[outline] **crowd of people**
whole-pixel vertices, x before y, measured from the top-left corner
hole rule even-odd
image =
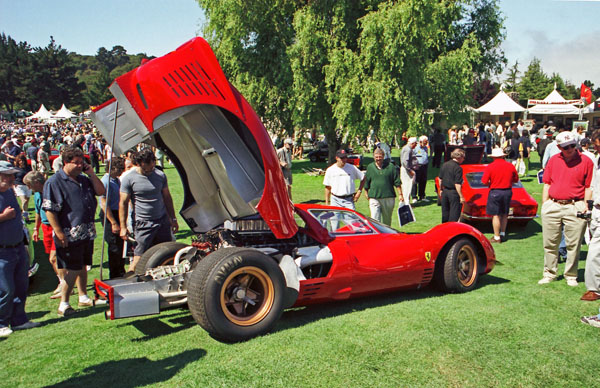
[[[79,308],[92,306],[94,302],[87,294],[87,272],[91,266],[96,232],[95,224],[98,201],[107,223],[103,235],[108,247],[109,278],[132,276],[142,254],[153,245],[172,240],[179,228],[166,176],[156,164],[162,164],[163,154],[146,146],[114,157],[110,147],[91,124],[26,125],[0,121],[0,336],[9,336],[13,330],[29,329],[40,325],[29,320],[25,312],[29,255],[27,251],[26,222],[30,222],[29,201],[33,194],[35,215],[32,239],[41,242],[57,277],[57,286],[50,298],[60,299],[56,314],[65,317],[77,313],[69,299],[77,287]],[[558,280],[558,261],[563,255],[566,261],[563,277],[569,286],[576,286],[579,254],[587,222],[591,217],[589,247],[585,273],[586,292],[581,299],[587,301],[600,300],[600,179],[592,179],[598,171],[597,157],[590,151],[590,146],[600,152],[600,130],[587,134],[581,128],[571,131],[547,122],[530,133],[521,121],[504,124],[480,121],[474,128],[452,126],[446,136],[439,129],[426,136],[406,138],[397,165],[392,159],[389,146],[383,142],[374,144],[373,161],[364,172],[348,162],[348,151],[342,148],[335,153],[336,162],[327,168],[323,181],[326,204],[353,209],[364,191],[371,217],[390,226],[397,199],[403,205],[427,202],[426,189],[429,165],[438,170],[443,222],[459,221],[464,202],[462,165],[466,155],[460,145],[482,144],[491,161],[483,173],[482,183],[490,188],[486,212],[492,216],[493,243],[504,243],[513,184],[529,172],[529,155],[537,149],[544,169],[541,213],[542,219],[544,259],[542,285]],[[295,151],[293,139],[285,139],[277,153],[291,199],[293,155],[302,156]],[[131,235],[136,243],[132,259],[127,272],[124,252]],[[583,322],[600,327],[599,316],[582,317]],[[448,146],[453,146],[449,160],[442,164]],[[100,165],[105,165],[107,173],[99,179]]]
[[[58,316],[65,317],[78,313],[70,304],[70,298],[77,287],[79,308],[92,306],[95,302],[88,296],[87,273],[92,266],[96,226],[97,198],[100,198],[100,207],[107,220],[104,238],[108,246],[109,278],[133,276],[137,262],[145,250],[161,242],[173,240],[178,226],[166,176],[156,165],[156,150],[144,145],[121,156],[113,156],[109,146],[91,124],[83,123],[73,124],[37,125],[0,122],[0,337],[7,337],[12,331],[37,327],[40,323],[30,321],[25,313],[30,257],[28,252],[27,229],[29,201],[33,193],[35,214],[32,239],[43,242],[44,250],[57,277],[57,286],[50,298],[60,300],[57,310]],[[125,270],[126,244],[129,239],[136,242],[128,273]],[[97,175],[104,164],[108,172],[101,179]]]
[[[451,126],[446,139],[438,129],[429,136],[408,138],[400,153],[397,167],[381,146],[376,145],[373,154],[374,162],[368,165],[364,173],[346,162],[347,154],[343,148],[336,153],[336,162],[326,170],[324,180],[326,204],[354,209],[363,189],[369,202],[370,217],[390,226],[396,197],[402,205],[426,200],[425,189],[429,159],[433,160],[432,167],[439,167],[439,186],[442,210],[442,222],[459,222],[465,198],[462,192],[463,178],[462,164],[466,156],[463,148],[445,146],[484,145],[484,157],[492,159],[483,172],[481,183],[489,188],[486,213],[491,216],[493,232],[492,243],[505,243],[513,184],[519,182],[519,176],[529,175],[529,156],[535,149],[539,153],[543,169],[543,191],[541,209],[544,254],[543,275],[538,284],[543,285],[558,280],[558,264],[560,257],[565,260],[564,278],[568,286],[577,287],[578,263],[585,232],[589,229],[589,246],[585,272],[586,291],[580,299],[584,301],[600,300],[600,182],[598,157],[590,151],[591,144],[600,154],[600,130],[585,132],[581,126],[569,131],[562,125],[554,126],[552,122],[545,123],[531,132],[520,121],[505,125],[481,122],[474,128]],[[582,317],[582,322],[600,328],[600,315]],[[452,148],[449,160],[441,165],[442,153]],[[356,181],[361,181],[357,191]]]

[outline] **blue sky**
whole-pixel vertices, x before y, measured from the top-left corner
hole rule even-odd
[[[203,15],[195,0],[77,0],[0,0],[0,30],[18,41],[26,41],[33,46],[46,46],[51,34],[63,48],[82,54],[94,55],[99,47],[111,48],[119,43],[131,54],[143,52],[151,55],[160,56],[174,49],[189,39],[199,34]],[[598,42],[600,38],[600,0],[502,0],[498,3],[505,18],[506,38],[503,46],[510,65],[519,60],[519,69],[523,72],[533,57],[539,58],[544,71],[549,74],[556,72],[577,86],[587,78],[600,88],[600,74]]]

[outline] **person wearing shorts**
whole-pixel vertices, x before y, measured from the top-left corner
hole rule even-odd
[[[74,146],[65,146],[62,151],[63,168],[49,178],[44,187],[42,207],[46,214],[54,232],[54,240],[56,247],[58,269],[65,269],[63,284],[61,288],[61,300],[58,310],[58,316],[67,316],[76,312],[69,304],[69,299],[76,280],[79,296],[79,307],[92,306],[93,302],[87,295],[87,266],[92,264],[93,240],[96,236],[94,220],[97,203],[95,195],[103,195],[105,191],[102,183],[95,174],[93,168],[88,164],[84,162],[82,150]],[[80,173],[85,172],[87,177]]]
[[[492,216],[492,224],[494,232],[494,236],[490,241],[494,243],[499,243],[506,240],[505,236],[512,192],[512,185],[519,180],[517,172],[513,165],[505,160],[506,153],[500,148],[494,148],[489,156],[493,159],[493,162],[487,166],[483,173],[482,180],[483,184],[490,187],[486,209],[486,213]]]
[[[143,253],[152,246],[160,243],[174,240],[174,235],[178,230],[178,224],[175,216],[173,202],[168,186],[166,175],[161,171],[155,168],[156,162],[155,156],[151,149],[147,148],[140,151],[134,156],[136,167],[121,179],[119,207],[120,235],[124,241],[128,238],[127,224],[130,199],[134,210],[134,236],[137,244],[134,250],[134,256],[126,276],[134,275],[135,267]]]
[[[35,224],[32,235],[33,241],[39,242],[39,229],[42,228],[42,239],[45,253],[49,255],[49,261],[58,279],[58,284],[51,296],[52,300],[60,298],[61,284],[64,277],[63,271],[58,269],[57,265],[56,252],[53,236],[53,231],[45,212],[42,208],[42,195],[44,184],[46,180],[44,174],[38,171],[32,171],[23,176],[23,181],[30,190],[34,192],[35,220]]]

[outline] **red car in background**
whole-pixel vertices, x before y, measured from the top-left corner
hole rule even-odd
[[[466,153],[466,158],[461,166],[463,170],[463,184],[462,189],[465,200],[461,217],[464,221],[491,221],[492,217],[486,213],[486,207],[489,191],[489,187],[482,184],[481,179],[487,164],[481,164],[484,147],[483,145],[463,146],[453,146],[449,145],[445,155],[449,156],[453,149],[459,147],[464,149]],[[538,203],[526,190],[520,181],[513,184],[512,191],[513,195],[511,200],[509,212],[509,221],[516,224],[525,225],[531,220],[537,217]],[[438,197],[438,204],[441,204],[441,197],[439,187],[439,177],[435,177],[435,186]]]

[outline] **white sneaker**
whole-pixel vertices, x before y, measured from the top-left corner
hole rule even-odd
[[[578,283],[576,279],[572,278],[567,278],[566,281],[568,286],[575,287],[579,286],[578,285]]]
[[[600,319],[597,317],[599,316],[585,316],[581,318],[581,322],[589,325],[595,327],[600,328]]]
[[[416,204],[417,203],[417,199],[412,199],[411,202],[411,204]]]
[[[556,278],[545,276],[540,280],[537,283],[541,285],[550,283],[556,280]]]
[[[24,330],[32,328],[39,327],[41,324],[38,322],[29,321],[17,326],[12,327],[13,330]]]
[[[8,327],[4,327],[0,328],[0,337],[8,337],[13,331]]]

